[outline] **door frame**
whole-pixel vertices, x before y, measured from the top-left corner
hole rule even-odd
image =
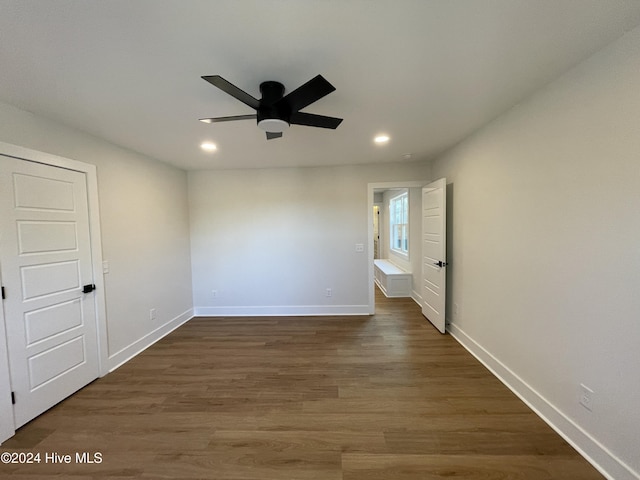
[[[368,290],[369,294],[368,303],[368,313],[371,315],[375,314],[375,284],[374,280],[373,227],[373,217],[374,191],[382,189],[403,188],[420,188],[430,183],[430,179],[423,181],[396,181],[376,183],[367,183],[367,204],[368,214],[367,218],[368,230]]]
[[[96,289],[95,294],[95,313],[97,325],[98,359],[99,372],[100,378],[108,373],[108,357],[106,307],[102,265],[103,263],[98,195],[97,169],[94,165],[22,147],[6,143],[0,141],[0,154],[17,159],[29,161],[80,172],[86,174],[91,250],[91,262]],[[13,408],[10,396],[6,395],[0,398],[0,443],[9,438],[15,434],[15,425],[13,415]],[[0,308],[0,385],[10,385],[10,375],[8,359],[7,339],[4,314],[4,308]],[[6,391],[2,387],[0,391]]]
[[[378,245],[377,252],[374,247],[373,253],[375,257],[376,253],[379,259],[382,252],[382,246],[381,237],[384,238],[381,234],[382,227],[384,219],[383,203],[378,202],[373,202],[373,208],[378,207]],[[372,212],[372,221],[376,221],[374,215]],[[375,248],[375,231],[374,232],[374,238],[373,243]]]

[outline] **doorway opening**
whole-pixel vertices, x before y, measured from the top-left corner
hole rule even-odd
[[[420,307],[423,315],[442,333],[446,332],[446,238],[446,199],[447,187],[445,177],[433,182],[391,182],[368,185],[369,239],[369,314],[375,314],[376,285],[386,296],[411,297]],[[376,221],[373,215],[382,212]]]
[[[397,181],[393,182],[375,183],[368,184],[368,230],[369,246],[368,272],[369,288],[369,314],[375,313],[375,297],[376,289],[374,260],[382,261],[388,260],[405,272],[410,273],[412,277],[412,286],[406,295],[412,297],[419,305],[421,300],[420,288],[421,266],[421,188],[429,181]],[[392,216],[389,210],[389,201],[406,192],[408,196],[408,222],[406,239],[407,245],[406,253],[392,248]],[[396,225],[396,229],[405,228]]]

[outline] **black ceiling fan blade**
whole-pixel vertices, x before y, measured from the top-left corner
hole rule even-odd
[[[237,87],[218,75],[214,75],[212,76],[202,76],[202,78],[218,88],[254,109],[257,110],[259,106],[259,100],[247,93]]]
[[[287,105],[289,111],[293,113],[307,106],[334,91],[336,88],[320,75],[317,76],[285,96],[273,105],[277,108]]]
[[[266,136],[267,140],[269,140],[279,138],[283,136],[283,133],[281,132],[266,132]]]
[[[210,118],[203,118],[199,120],[204,123],[212,123],[232,121],[241,120],[246,120],[250,119],[257,120],[257,114],[252,114],[250,115],[245,115],[229,116]]]
[[[325,128],[336,129],[344,119],[325,116],[314,114],[299,112],[291,114],[290,123],[293,124]]]

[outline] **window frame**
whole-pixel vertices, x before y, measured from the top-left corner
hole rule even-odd
[[[410,225],[409,220],[409,191],[405,190],[389,199],[389,223],[390,241],[389,243],[390,251],[397,255],[401,256],[408,260],[409,256],[409,229]],[[400,221],[404,221],[404,223],[398,223],[397,206],[398,202],[402,202],[400,217]],[[399,240],[401,245],[398,248],[396,245]],[[399,226],[404,230],[397,230]],[[404,239],[404,248],[401,244]]]

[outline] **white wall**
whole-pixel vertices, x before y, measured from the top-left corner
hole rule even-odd
[[[186,172],[124,149],[97,138],[5,104],[0,103],[0,141],[96,165],[97,169],[101,220],[103,259],[109,262],[110,272],[105,277],[109,362],[109,367],[113,368],[152,342],[170,327],[189,318],[192,313],[189,231]],[[149,311],[152,307],[157,310],[156,322],[150,320]]]
[[[454,303],[460,308],[450,330],[610,475],[617,479],[640,478],[640,29],[636,29],[438,159],[433,166],[433,178],[447,176],[451,232],[449,246],[449,313]],[[581,382],[594,390],[592,413],[578,404]]]
[[[189,172],[192,264],[195,312],[203,315],[263,314],[364,314],[368,313],[369,291],[368,270],[370,257],[368,251],[368,182],[428,179],[430,164],[408,163],[404,164],[340,167],[210,171]],[[365,245],[365,252],[357,253],[354,246],[359,243]],[[331,298],[325,295],[327,287],[333,291]],[[217,290],[217,296],[213,297],[212,290]]]

